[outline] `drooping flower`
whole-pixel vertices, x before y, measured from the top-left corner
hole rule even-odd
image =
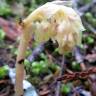
[[[25,25],[31,25],[32,29],[33,28],[32,32],[33,32],[35,36],[35,40],[39,43],[48,41],[51,38],[54,43],[56,41],[58,44],[59,51],[62,55],[65,52],[72,51],[72,50],[75,46],[80,44],[81,42],[81,38],[82,38],[81,34],[83,30],[84,32],[84,28],[83,26],[80,18],[78,14],[70,7],[65,6],[56,4],[54,3],[49,2],[42,6],[38,8],[28,16],[29,17],[24,20]]]

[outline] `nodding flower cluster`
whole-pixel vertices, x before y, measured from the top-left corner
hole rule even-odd
[[[80,18],[78,14],[70,7],[65,6],[49,2],[44,5],[38,8],[29,15],[24,21],[26,28],[29,28],[29,31],[31,31],[30,28],[31,26],[32,31],[35,36],[35,40],[39,43],[48,41],[51,38],[54,43],[57,42],[58,44],[59,51],[62,55],[65,52],[72,51],[72,50],[75,46],[80,44],[81,42],[81,36],[82,38],[81,34],[83,30],[84,31],[85,30],[83,26]]]

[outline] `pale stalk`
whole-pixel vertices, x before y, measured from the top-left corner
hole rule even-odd
[[[21,62],[19,61],[24,61],[25,57],[26,50],[31,36],[29,32],[26,32],[26,30],[24,28],[22,33],[20,42],[18,50],[18,54],[16,62],[16,79],[15,92],[15,96],[23,96],[24,92],[23,94],[23,86],[24,72],[24,66],[23,62],[19,63]]]

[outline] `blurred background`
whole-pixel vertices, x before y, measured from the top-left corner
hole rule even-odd
[[[95,69],[96,63],[96,12],[96,0],[72,0],[73,4],[73,6],[72,6],[78,13],[81,17],[83,23],[86,30],[82,33],[82,44],[74,49],[74,52],[69,53],[65,54],[65,56],[63,60],[65,64],[64,68],[62,69],[61,65],[62,61],[62,57],[58,52],[58,48],[57,50],[56,45],[53,45],[51,40],[43,44],[38,45],[35,41],[34,43],[34,38],[32,38],[32,40],[29,45],[31,46],[27,48],[26,54],[26,58],[24,62],[27,76],[26,75],[26,80],[32,84],[35,88],[34,91],[39,95],[32,95],[34,93],[30,93],[31,95],[25,95],[28,96],[96,96],[96,78],[95,74],[93,75],[88,71],[84,72],[87,74],[81,73],[84,75],[80,76],[85,78],[81,78],[74,80],[76,79],[71,77],[73,76],[74,78],[74,72],[81,72],[85,69],[95,68],[93,73],[96,73],[96,67]],[[27,16],[39,6],[53,0],[0,0],[0,96],[13,96],[14,92],[14,86],[13,82],[15,77],[15,69],[16,57],[18,53],[17,50],[19,42],[19,37],[22,32],[19,26],[18,25],[19,22]],[[67,80],[60,81],[61,85],[54,81],[59,77],[60,72],[64,73],[62,74],[72,73],[73,75]],[[61,86],[58,90],[58,88],[59,84]],[[71,0],[66,0],[67,2]],[[69,79],[72,78],[71,80]]]

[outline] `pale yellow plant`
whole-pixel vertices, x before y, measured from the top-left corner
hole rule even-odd
[[[62,2],[63,1],[59,1],[59,3],[53,2],[51,2],[47,3],[42,6],[41,6],[31,13],[28,17],[23,20],[22,25],[23,32],[21,38],[19,49],[19,52],[17,57],[16,72],[16,96],[21,96],[23,93],[23,89],[22,84],[24,73],[24,65],[19,63],[25,58],[25,52],[27,48],[28,44],[29,40],[30,42],[31,35],[33,35],[34,34],[36,42],[38,42],[39,43],[48,41],[50,38],[54,43],[57,42],[58,44],[58,48],[60,53],[63,54],[66,52],[71,51],[75,46],[80,44],[81,42],[81,32],[84,31],[84,27],[83,26],[80,18],[78,14],[70,7],[64,6],[62,4],[58,4]]]
[[[35,38],[35,40],[39,43],[49,41],[47,40],[52,39],[54,42],[57,41],[59,46],[59,52],[63,54],[64,52],[68,51],[72,51],[72,50],[75,46],[80,44],[81,42],[81,32],[84,31],[84,28],[82,24],[81,20],[79,16],[72,8],[61,5],[56,4],[52,3],[48,3],[40,7],[30,14],[24,21],[24,23],[28,26],[32,26],[34,30],[31,31],[34,32]]]

